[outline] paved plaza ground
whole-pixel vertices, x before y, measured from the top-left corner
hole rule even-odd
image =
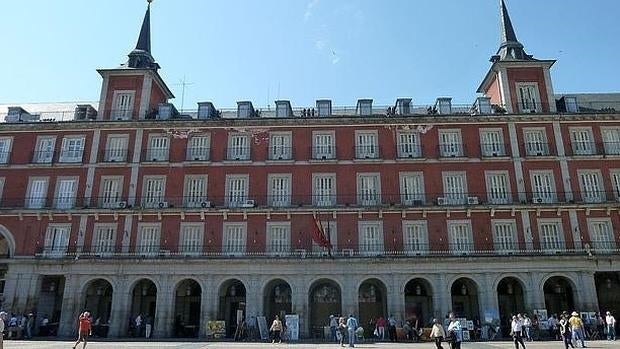
[[[297,348],[304,349],[317,348],[321,349],[334,348],[340,348],[337,344],[327,343],[302,343],[286,344],[221,342],[113,342],[109,341],[103,342],[95,342],[88,343],[87,348],[94,349],[124,348],[131,349],[152,349],[156,348],[169,349],[229,349],[238,348],[242,349],[265,348]],[[5,341],[5,349],[19,348],[20,349],[60,349],[71,348],[74,343],[67,341]],[[356,348],[395,348],[432,349],[436,347],[431,343],[363,343],[356,345]],[[463,343],[462,349],[506,349],[515,348],[511,342],[487,342],[485,343]],[[562,342],[535,342],[526,344],[528,349],[540,349],[555,348],[564,349]],[[586,342],[587,348],[596,348],[600,349],[613,348],[620,348],[620,341],[614,342],[602,341]],[[445,344],[444,348],[449,348]]]

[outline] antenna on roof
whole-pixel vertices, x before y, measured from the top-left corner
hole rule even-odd
[[[181,104],[180,109],[182,111],[183,111],[184,103],[184,96],[186,87],[190,85],[193,85],[193,83],[189,82],[186,81],[186,76],[184,75],[182,80],[177,84],[174,85],[177,86],[182,86]],[[153,0],[149,0],[151,1]]]

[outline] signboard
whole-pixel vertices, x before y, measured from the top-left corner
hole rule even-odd
[[[260,336],[262,340],[266,340],[269,339],[269,333],[265,316],[258,316],[257,319],[259,330]]]
[[[207,336],[209,336],[215,339],[221,339],[225,337],[226,332],[225,321],[208,321],[207,324]]]
[[[286,337],[290,341],[298,341],[299,339],[299,315],[297,314],[287,314],[285,315],[286,329]]]
[[[548,319],[548,314],[546,309],[535,309],[534,312],[534,314],[538,316],[539,321],[543,321]]]

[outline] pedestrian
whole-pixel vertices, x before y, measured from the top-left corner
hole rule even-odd
[[[393,315],[390,315],[387,320],[388,326],[388,330],[389,338],[391,342],[397,342],[396,323],[397,325],[397,323]]]
[[[143,318],[142,320],[142,314],[138,314],[134,321],[135,327],[135,335],[136,337],[140,337],[142,332],[141,333],[142,327]]]
[[[79,316],[78,323],[78,338],[76,342],[73,347],[74,349],[78,346],[80,342],[83,342],[83,349],[86,348],[88,338],[92,333],[90,314],[87,310]]]
[[[5,322],[7,315],[7,313],[3,311],[1,312],[0,313],[0,349],[3,349],[3,341],[5,326]]]
[[[278,340],[278,343],[281,343],[282,322],[280,320],[278,315],[276,315],[274,319],[270,328],[270,331],[272,335],[272,343],[275,343],[276,340]]]
[[[523,313],[523,324],[525,331],[524,335],[527,341],[532,341],[532,331],[533,323],[527,313]]]
[[[337,319],[332,313],[329,318],[329,323],[331,339],[333,341],[337,341],[337,337],[336,332],[337,334],[337,328],[338,324]]]
[[[382,340],[385,340],[385,333],[386,321],[384,317],[382,316],[380,316],[377,320],[376,324],[378,333],[378,337]]]
[[[354,314],[349,314],[346,325],[347,325],[348,337],[349,347],[354,347],[357,327],[358,327],[358,323],[357,319],[352,315]]]
[[[568,349],[570,344],[571,349],[575,347],[572,343],[572,335],[570,322],[569,322],[566,314],[562,314],[561,317],[559,324],[560,335],[563,340],[565,347],[565,349]]]
[[[440,323],[438,319],[433,319],[433,323],[430,336],[432,340],[433,339],[435,343],[436,349],[443,349],[442,342],[444,340],[445,336],[444,328],[443,327]]]
[[[33,313],[32,312],[28,314],[28,317],[26,327],[26,335],[28,339],[32,339],[32,332],[34,327],[35,317]]]
[[[559,339],[557,335],[558,323],[558,321],[555,314],[552,314],[550,318],[548,320],[548,329],[550,338],[555,339]]]
[[[49,319],[47,314],[44,314],[42,319],[41,320],[39,328],[39,335],[42,336],[48,336],[49,334]]]
[[[145,321],[145,338],[149,338],[151,337],[152,329],[152,322],[153,320],[151,316],[149,315],[147,315]]]
[[[448,317],[449,321],[448,330],[447,328],[448,333],[447,335],[450,339],[450,345],[451,349],[461,349],[462,335],[462,331],[460,322],[456,319],[453,313],[450,313]]]
[[[576,343],[579,339],[580,340],[583,348],[585,348],[586,347],[584,339],[585,339],[584,332],[584,327],[583,322],[579,315],[576,311],[573,311],[569,320],[570,326],[571,326],[572,338]]]
[[[616,322],[615,317],[610,313],[612,312],[608,311],[607,310],[605,319],[607,338],[609,340],[616,340],[616,334],[615,330]]]
[[[347,326],[345,318],[342,316],[340,316],[338,322],[338,332],[337,336],[339,337],[339,343],[341,347],[344,347],[345,339],[346,338]]]
[[[522,332],[524,328],[524,320],[520,313],[512,317],[511,328],[511,334],[515,347],[515,349],[519,349],[519,342],[523,349],[525,349],[525,345],[522,337],[523,333]]]

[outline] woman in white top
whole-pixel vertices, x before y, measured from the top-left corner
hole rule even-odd
[[[523,326],[523,319],[520,314],[517,316],[513,316],[512,319],[511,328],[511,332],[515,346],[515,349],[519,349],[519,343],[521,344],[523,349],[525,349],[525,345],[522,336]]]

